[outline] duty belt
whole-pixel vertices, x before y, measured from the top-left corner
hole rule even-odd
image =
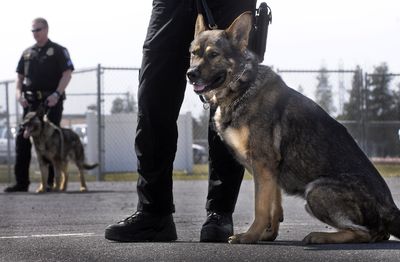
[[[48,97],[52,92],[50,91],[31,90],[30,90],[22,92],[24,93],[24,95],[25,99],[29,101],[27,102],[33,102],[42,101]]]

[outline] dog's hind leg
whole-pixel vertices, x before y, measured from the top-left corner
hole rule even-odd
[[[371,236],[368,231],[358,230],[352,230],[343,230],[336,232],[313,232],[306,236],[303,240],[306,244],[317,244],[338,243],[367,243],[371,241]]]
[[[42,193],[46,192],[47,183],[49,170],[49,164],[44,160],[38,156],[38,160],[40,169],[41,177],[41,182],[39,186],[36,191],[38,193]]]
[[[67,190],[68,180],[68,163],[63,163],[61,167],[61,178],[60,191],[66,192],[65,191]]]
[[[57,161],[54,161],[53,164],[54,171],[55,185],[53,190],[56,192],[60,191],[61,185],[61,166],[62,164]]]
[[[82,165],[77,164],[77,166],[79,171],[80,185],[81,183],[80,190],[81,192],[85,192],[88,191],[84,175],[85,173],[84,169]]]
[[[377,235],[382,235],[382,226],[376,206],[372,203],[365,204],[367,199],[363,194],[361,190],[357,190],[355,187],[348,185],[343,181],[325,178],[322,178],[308,185],[305,196],[307,202],[306,207],[307,212],[323,222],[337,229],[339,232],[326,233],[328,232],[313,232],[306,236],[303,241],[308,244],[341,243],[358,243],[373,242],[383,239]],[[362,187],[362,185],[357,186]]]

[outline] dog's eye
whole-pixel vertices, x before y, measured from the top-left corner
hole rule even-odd
[[[219,56],[219,53],[215,51],[213,51],[209,53],[209,57],[211,58],[215,58],[215,57]]]
[[[195,51],[194,49],[191,53],[192,58],[194,56],[199,56],[199,51],[197,48]]]

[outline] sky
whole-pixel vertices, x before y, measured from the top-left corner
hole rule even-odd
[[[341,63],[347,70],[359,65],[369,71],[382,62],[387,62],[391,71],[400,72],[400,0],[383,0],[379,1],[365,0],[340,0],[332,1],[310,0],[270,0],[266,2],[272,7],[273,21],[269,31],[265,64],[272,65],[276,68],[305,69],[317,69],[323,65],[335,70]],[[76,68],[94,67],[99,63],[106,66],[140,66],[142,46],[151,11],[152,1],[148,0],[79,1],[75,0],[66,1],[42,0],[3,0],[0,5],[2,12],[0,19],[0,81],[15,78],[15,68],[22,51],[33,43],[32,33],[30,32],[32,19],[39,16],[45,17],[50,25],[49,35],[52,40],[66,46],[69,50]]]
[[[273,21],[269,29],[267,48],[264,64],[271,65],[276,69],[318,69],[322,66],[335,71],[340,66],[345,69],[354,69],[358,64],[367,72],[372,72],[374,67],[386,61],[391,72],[400,74],[400,0],[394,0],[340,0],[332,1],[310,0],[270,0],[266,1],[272,9]],[[16,79],[15,68],[23,50],[34,43],[31,31],[31,20],[36,17],[45,17],[50,24],[49,36],[52,40],[68,48],[76,69],[94,67],[98,64],[113,67],[139,67],[141,63],[142,46],[145,36],[152,6],[152,0],[115,0],[111,1],[101,0],[94,1],[14,0],[3,0],[0,4],[0,80]]]

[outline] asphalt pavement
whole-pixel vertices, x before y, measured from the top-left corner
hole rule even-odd
[[[331,231],[332,229],[309,216],[304,209],[304,200],[284,195],[283,202],[285,219],[281,226],[278,238],[273,242],[262,242],[252,245],[234,245],[222,243],[199,243],[199,232],[206,215],[204,206],[207,189],[207,181],[174,181],[174,192],[176,211],[174,218],[178,233],[178,241],[169,243],[120,243],[109,241],[104,238],[104,227],[123,219],[135,211],[137,202],[136,186],[134,182],[88,182],[89,192],[80,194],[78,183],[70,183],[67,193],[34,194],[37,184],[32,184],[28,193],[2,193],[6,185],[0,183],[0,261],[157,261],[320,261],[386,261],[400,261],[400,242],[393,238],[388,241],[375,244],[305,245],[300,241],[311,231]],[[247,180],[243,182],[234,216],[235,232],[243,232],[248,228],[253,218],[253,181]],[[392,178],[387,181],[398,206],[400,206],[400,178]]]

